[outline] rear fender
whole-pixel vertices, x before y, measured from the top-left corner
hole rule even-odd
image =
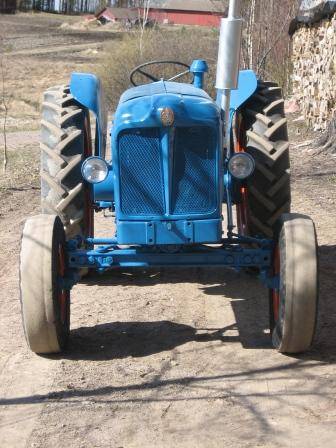
[[[95,154],[105,159],[107,126],[107,114],[104,102],[104,97],[101,84],[100,79],[94,75],[89,73],[72,73],[70,84],[70,91],[76,101],[94,113],[96,118],[96,133]]]
[[[243,70],[239,72],[238,84],[238,88],[234,90],[231,90],[230,108],[231,116],[253,95],[257,88],[257,79],[256,75],[253,70]],[[218,90],[216,103],[220,106],[221,102],[222,91]]]
[[[243,70],[239,72],[238,83],[238,88],[234,90],[231,90],[230,105],[230,126],[232,125],[232,121],[235,113],[255,92],[257,88],[257,79],[256,75],[253,70]],[[223,201],[225,204],[229,200],[233,203],[239,202],[239,194],[241,183],[232,177],[224,174],[224,192]],[[220,106],[221,102],[222,91],[218,91],[216,103]],[[228,198],[228,189],[231,194],[231,198]],[[229,181],[229,185],[227,189],[227,181]]]

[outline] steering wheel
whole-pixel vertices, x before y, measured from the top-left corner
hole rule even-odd
[[[139,73],[153,82],[156,82],[160,80],[169,81],[173,81],[189,73],[190,73],[190,66],[184,63],[177,61],[164,60],[160,61],[152,61],[144,63],[136,67],[131,71],[130,76],[130,81],[134,87],[140,85],[135,82],[135,74]],[[156,65],[160,65],[163,64],[170,64],[179,66],[183,67],[187,69],[168,79],[161,78],[157,78],[157,77],[151,74],[146,71],[142,70],[145,67]]]

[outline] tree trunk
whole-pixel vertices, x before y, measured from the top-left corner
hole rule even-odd
[[[333,118],[331,120],[325,132],[316,140],[315,145],[317,147],[319,147],[319,152],[323,152],[326,151],[330,153],[336,153],[336,113]]]

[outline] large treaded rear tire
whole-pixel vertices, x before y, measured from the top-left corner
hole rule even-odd
[[[81,174],[81,165],[85,155],[89,119],[87,111],[79,106],[71,94],[68,86],[56,86],[48,89],[44,94],[42,109],[41,132],[41,203],[42,213],[59,215],[64,225],[67,239],[79,234],[86,235],[88,232],[85,206],[87,198]]]
[[[248,218],[249,235],[259,235],[272,238],[276,222],[282,214],[290,212],[291,193],[290,188],[290,167],[287,122],[284,111],[284,103],[281,90],[275,83],[258,81],[257,90],[247,102],[241,112],[245,136],[245,151],[251,154],[256,162],[256,170],[247,183]]]

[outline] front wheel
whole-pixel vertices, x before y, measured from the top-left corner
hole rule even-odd
[[[33,352],[41,354],[59,353],[65,346],[68,339],[70,324],[70,291],[63,286],[67,268],[67,262],[65,254],[65,234],[63,224],[60,218],[54,215],[37,215],[27,220],[23,230],[20,257],[20,291],[21,307],[24,331],[28,345]]]
[[[308,216],[297,214],[283,214],[279,220],[276,244],[274,252],[274,274],[279,277],[279,289],[270,289],[270,322],[272,341],[275,348],[282,353],[298,353],[306,351],[310,346],[314,336],[317,316],[318,296],[318,277],[317,244],[314,222]]]

